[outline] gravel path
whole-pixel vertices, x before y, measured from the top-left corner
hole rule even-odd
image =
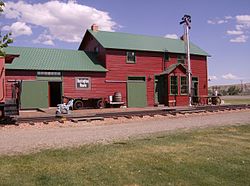
[[[97,123],[88,123],[84,122],[76,124],[71,123],[69,124],[50,124],[45,127],[30,126],[21,128],[19,127],[2,127],[0,130],[0,154],[5,154],[12,155],[10,154],[28,153],[38,151],[42,149],[55,148],[69,147],[98,142],[106,143],[111,141],[127,139],[131,137],[166,131],[173,131],[179,129],[188,129],[205,127],[218,126],[232,125],[246,123],[250,124],[250,110],[223,112],[212,114],[202,114],[172,117],[166,116],[162,116],[151,118],[147,118],[132,120],[128,120],[125,122],[118,120],[113,120],[110,123],[109,120],[96,122]]]

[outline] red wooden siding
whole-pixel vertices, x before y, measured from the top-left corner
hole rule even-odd
[[[97,46],[99,51],[97,55],[98,57],[98,59],[101,65],[105,67],[106,65],[105,61],[106,57],[105,55],[106,53],[106,49],[102,47],[102,45],[98,42],[97,41],[94,37],[87,32],[79,48],[79,50],[93,52],[95,52],[95,49]]]
[[[106,56],[106,67],[109,71],[108,70],[106,78],[107,80],[118,81],[127,81],[129,75],[130,76],[142,76],[146,77],[147,89],[147,102],[149,106],[153,106],[154,104],[154,75],[158,74],[158,73],[162,72],[163,66],[162,55],[161,53],[145,52],[136,52],[136,60],[135,64],[130,64],[126,63],[126,51],[122,50],[108,50]],[[125,101],[127,99],[126,96],[126,83],[113,83],[116,85],[112,85],[116,87],[117,87],[124,97]]]
[[[63,75],[63,93],[65,96],[74,97],[93,98],[103,97],[107,97],[109,94],[109,92],[106,92],[105,75],[105,73],[99,73],[71,72],[64,72]],[[89,90],[82,90],[76,89],[75,84],[75,77],[90,77],[91,79],[91,89]]]
[[[21,71],[7,70],[6,73],[6,84],[7,98],[11,98],[12,96],[11,84],[13,83],[9,82],[8,81],[8,80],[12,80],[10,81],[17,80],[35,80],[36,78],[36,71]]]
[[[191,76],[196,77],[198,77],[199,85],[199,96],[207,96],[208,94],[208,84],[207,65],[206,57],[198,56],[191,56],[191,66],[193,75]]]

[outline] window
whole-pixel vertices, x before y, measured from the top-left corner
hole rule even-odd
[[[181,90],[181,94],[187,94],[188,92],[188,88],[187,77],[181,77],[181,82],[180,87],[181,85],[180,90],[181,88],[180,92]]]
[[[127,63],[135,63],[135,52],[129,51],[127,53]]]
[[[98,54],[99,53],[99,49],[98,46],[94,48],[94,52]]]
[[[169,54],[166,52],[164,52],[164,61],[166,62],[170,60]]]
[[[178,93],[178,81],[177,76],[171,76],[170,79],[170,94],[175,95],[179,94]]]
[[[51,76],[56,77],[56,76],[60,77],[61,76],[61,72],[51,71],[37,71],[37,76]]]
[[[185,64],[185,55],[178,55],[177,58],[177,63]]]

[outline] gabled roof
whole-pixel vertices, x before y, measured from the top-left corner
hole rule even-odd
[[[94,56],[90,53],[82,51],[69,50],[61,49],[38,48],[18,47],[9,47],[5,50],[8,55],[19,55],[19,57],[15,58],[11,64],[6,64],[6,69],[25,70],[41,70],[64,71],[87,71],[104,72],[108,71],[104,67],[99,64]]]
[[[180,63],[175,63],[177,64],[173,64],[168,67],[164,72],[160,73],[160,75],[170,74],[170,73],[178,67],[180,66],[184,69],[187,70],[185,66],[184,65]]]
[[[86,31],[88,32],[95,37],[98,42],[105,48],[114,49],[119,49],[132,50],[145,51],[162,52],[167,51],[173,53],[178,53],[185,54],[185,46],[184,41],[183,41],[179,39],[172,39],[163,37],[149,36],[139,35],[124,33],[115,32],[99,31],[92,31],[90,28]],[[191,43],[190,44],[190,53],[192,54],[205,56],[209,56],[209,54],[197,46]]]

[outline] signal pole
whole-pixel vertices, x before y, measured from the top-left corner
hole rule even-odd
[[[191,69],[190,54],[190,50],[189,33],[189,29],[191,29],[191,16],[189,15],[184,15],[182,18],[182,22],[181,20],[180,24],[183,24],[184,28],[184,35],[183,39],[185,43],[186,55],[188,71],[188,88],[189,102],[189,106],[192,106],[192,79],[191,75],[192,75]]]

